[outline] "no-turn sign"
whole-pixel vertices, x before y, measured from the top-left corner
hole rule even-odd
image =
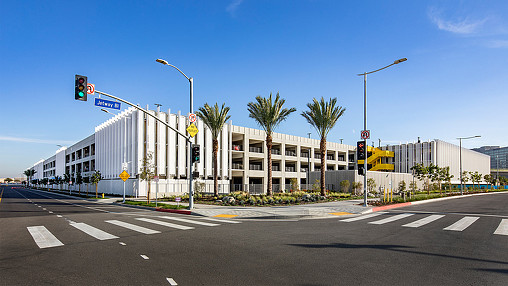
[[[362,130],[361,133],[361,138],[365,140],[368,139],[370,139],[370,130]]]
[[[95,92],[95,85],[91,83],[87,83],[87,94],[89,94],[93,95]]]
[[[189,121],[192,123],[196,122],[197,116],[196,118],[196,114],[190,113],[189,116]]]

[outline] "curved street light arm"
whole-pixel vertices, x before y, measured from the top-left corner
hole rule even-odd
[[[158,59],[155,61],[164,64],[162,65],[167,65],[172,67],[179,71],[187,80],[191,81],[191,79],[187,76],[177,67],[171,64],[170,64],[166,61],[162,59]]]

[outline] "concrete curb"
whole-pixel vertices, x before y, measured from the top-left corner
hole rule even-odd
[[[468,197],[486,195],[500,194],[504,193],[508,193],[508,191],[503,191],[505,192],[494,192],[480,193],[474,194],[460,195],[447,197],[439,198],[424,200],[410,202],[395,204],[377,207],[373,207],[370,211],[363,212],[366,213],[380,211],[390,209],[403,207],[411,205],[417,205],[435,202],[453,199],[458,199]]]
[[[195,215],[202,216],[199,214],[191,212],[193,211],[187,210],[183,210],[171,209],[167,209],[156,207],[158,208],[150,208],[156,211],[163,212],[175,213],[182,214],[191,215]]]

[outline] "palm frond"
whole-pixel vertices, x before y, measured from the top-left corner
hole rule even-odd
[[[230,107],[225,107],[225,103],[223,103],[220,110],[217,103],[212,107],[205,103],[204,107],[200,107],[196,114],[210,130],[212,134],[213,139],[217,139],[219,135],[222,130],[224,125],[230,118],[228,114]]]

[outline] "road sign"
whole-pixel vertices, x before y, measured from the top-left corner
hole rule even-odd
[[[121,173],[120,173],[119,177],[125,182],[130,176],[125,170]]]
[[[361,138],[364,139],[370,139],[370,130],[362,130],[361,133]]]
[[[181,202],[181,197],[176,197],[175,200],[177,202]]]
[[[195,123],[191,123],[187,128],[188,129],[186,129],[188,133],[189,133],[191,137],[193,137],[197,134],[199,130],[197,128],[194,124]]]
[[[156,183],[157,182],[159,181],[159,176],[154,176],[153,179]]]
[[[192,123],[196,122],[196,114],[190,113],[189,116],[189,121]]]
[[[99,98],[95,98],[95,106],[103,107],[120,110],[120,102],[117,102],[103,99]]]
[[[95,92],[95,85],[91,83],[87,83],[87,94],[93,95]]]

